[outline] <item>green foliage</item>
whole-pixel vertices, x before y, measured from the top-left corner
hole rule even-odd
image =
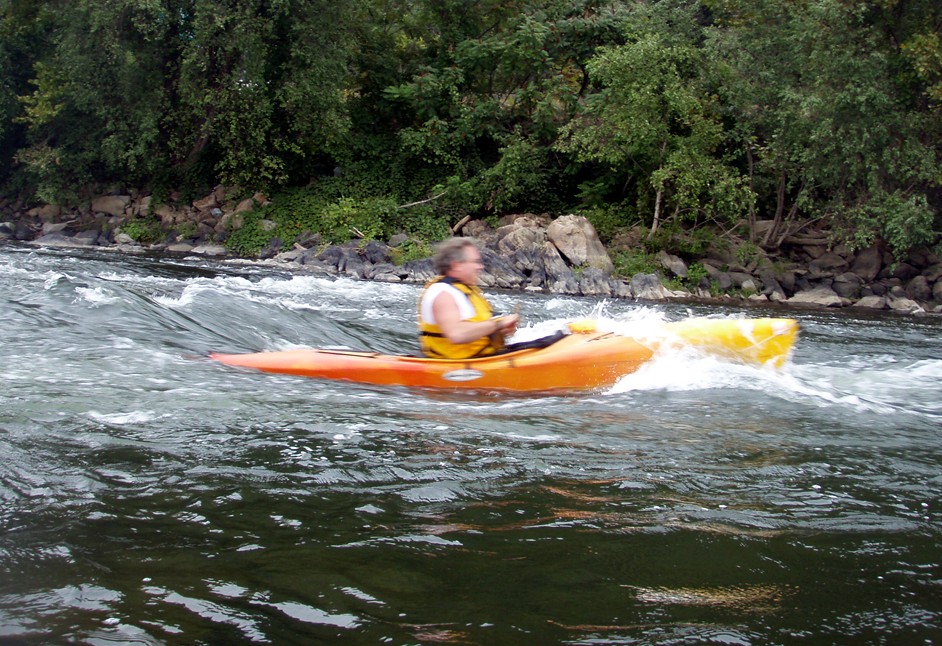
[[[712,68],[720,97],[745,154],[750,155],[751,181],[761,198],[758,207],[783,220],[789,213],[822,217],[862,232],[886,231],[903,248],[921,235],[912,229],[917,221],[931,231],[931,220],[920,205],[942,182],[942,167],[938,142],[939,120],[927,120],[935,80],[934,61],[939,51],[927,33],[942,17],[942,9],[925,2],[864,4],[827,0],[786,3],[764,0],[756,2],[713,3],[719,23],[708,33],[707,53],[717,64]],[[905,224],[883,205],[895,201],[903,207]]]
[[[300,237],[315,234],[319,235],[322,242],[337,244],[358,238],[364,241],[387,239],[395,233],[404,232],[420,241],[442,239],[449,234],[448,224],[430,208],[400,209],[391,198],[382,197],[353,198],[335,194],[341,183],[328,181],[316,186],[290,190],[274,195],[269,206],[245,214],[240,228],[233,231],[227,240],[227,246],[236,253],[249,256],[256,255],[276,237],[289,246]]]
[[[434,248],[428,241],[411,239],[396,248],[392,249],[391,254],[393,262],[398,265],[402,265],[410,261],[423,259],[431,257],[434,253]]]
[[[612,205],[607,207],[600,207],[582,210],[578,213],[585,217],[594,227],[602,243],[609,243],[616,239],[618,235],[625,232],[639,222],[631,210],[621,205]]]
[[[152,217],[145,217],[147,218],[132,219],[121,224],[118,231],[127,235],[140,244],[154,244],[160,242],[163,237],[160,221],[156,218]]]
[[[726,137],[714,99],[700,80],[708,63],[697,46],[694,7],[686,11],[679,7],[671,16],[676,23],[658,22],[658,7],[639,7],[627,22],[629,42],[621,46],[603,48],[588,64],[589,73],[600,89],[589,97],[581,113],[565,127],[558,149],[574,154],[581,160],[603,164],[643,190],[638,203],[639,211],[656,203],[663,212],[650,212],[655,225],[664,212],[672,212],[691,220],[704,215],[714,218],[732,219],[744,211],[752,199],[747,183],[719,154]]]
[[[688,268],[688,272],[685,281],[686,286],[691,289],[697,289],[704,280],[708,278],[708,274],[704,266],[698,262],[694,262]]]
[[[937,236],[942,180],[942,38],[942,4],[928,0],[849,2],[842,0],[720,0],[611,3],[594,0],[341,0],[315,3],[298,0],[146,0],[50,2],[15,0],[0,8],[0,181],[48,203],[76,202],[90,187],[117,185],[196,197],[221,182],[276,194],[273,205],[230,234],[230,247],[258,251],[276,236],[288,246],[301,233],[318,232],[324,240],[382,238],[401,231],[422,241],[441,239],[464,214],[495,220],[506,212],[584,210],[607,243],[641,221],[665,229],[644,242],[644,254],[663,249],[694,258],[710,244],[697,227],[775,217],[785,228],[815,217],[856,245],[884,237],[897,255]]]
[[[744,241],[736,248],[736,256],[739,263],[744,266],[747,266],[758,259],[760,250],[757,245],[748,241]]]
[[[659,269],[659,265],[656,261],[654,254],[641,250],[628,250],[623,249],[614,251],[610,254],[614,267],[613,275],[620,278],[629,279],[636,274],[642,273],[645,274],[657,273]]]

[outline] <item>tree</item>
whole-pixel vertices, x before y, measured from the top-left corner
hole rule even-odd
[[[560,0],[492,0],[474,5],[453,0],[408,3],[416,10],[399,42],[410,45],[402,53],[412,70],[407,80],[385,87],[382,97],[397,128],[402,147],[421,163],[441,169],[442,174],[452,176],[448,196],[466,210],[498,212],[517,207],[545,208],[556,196],[548,187],[556,185],[563,170],[551,152],[560,127],[570,119],[579,97],[589,83],[585,64],[597,46],[620,38],[616,27],[622,7],[590,0],[564,2]]]
[[[32,90],[21,96],[29,146],[18,152],[31,174],[41,199],[54,202],[67,199],[77,186],[118,181],[141,186],[160,182],[196,186],[233,183],[259,188],[278,186],[308,175],[314,159],[340,147],[346,127],[343,91],[348,85],[349,41],[344,36],[354,6],[348,2],[304,2],[300,0],[259,0],[235,4],[219,0],[77,0],[73,2],[48,2],[51,50],[32,65]]]
[[[706,90],[701,80],[703,66],[707,63],[691,36],[697,32],[695,18],[685,6],[671,13],[676,19],[673,24],[652,19],[659,14],[640,10],[628,24],[629,42],[621,46],[604,48],[590,61],[588,69],[599,90],[588,97],[579,115],[566,127],[560,149],[577,155],[580,160],[598,162],[606,167],[626,185],[636,184],[639,194],[639,210],[650,209],[651,237],[658,229],[666,211],[692,220],[700,216],[734,219],[751,202],[752,196],[738,173],[723,161],[722,148],[726,135],[713,98]]]
[[[773,214],[773,226],[762,243],[774,248],[803,220],[822,218],[854,244],[863,245],[882,235],[898,253],[934,238],[934,216],[926,193],[940,182],[939,151],[909,91],[900,85],[900,55],[875,26],[871,3],[848,3],[835,0],[809,0],[786,3],[764,1],[715,3],[717,25],[710,30],[707,48],[715,69],[722,72],[713,80],[748,162],[750,181],[757,194],[774,197],[759,202]]]

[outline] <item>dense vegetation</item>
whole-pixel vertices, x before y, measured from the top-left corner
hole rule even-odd
[[[342,235],[354,228],[369,238],[400,230],[432,237],[464,217],[491,217],[514,211],[581,211],[610,239],[629,226],[643,225],[654,238],[706,224],[739,231],[754,243],[772,250],[800,227],[814,222],[859,247],[881,237],[896,251],[937,241],[942,188],[942,7],[936,0],[681,0],[606,2],[595,0],[8,0],[0,5],[0,179],[5,195],[39,202],[70,203],[89,191],[120,188],[191,199],[219,183],[282,195],[280,221],[285,233],[320,227]]]

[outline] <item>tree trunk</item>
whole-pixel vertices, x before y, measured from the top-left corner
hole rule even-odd
[[[752,149],[752,146],[747,144],[746,151],[748,166],[748,179],[750,191],[754,194],[754,170],[755,166]],[[756,219],[755,202],[750,202],[749,213],[749,242],[756,243]]]
[[[783,170],[780,175],[779,185],[777,191],[777,199],[776,210],[772,225],[765,235],[761,246],[766,249],[770,241],[774,239],[782,223],[785,206],[787,179],[786,172]]]
[[[663,189],[657,191],[657,193],[653,220],[651,229],[648,236],[648,239],[652,239],[658,229],[660,221],[663,196]]]

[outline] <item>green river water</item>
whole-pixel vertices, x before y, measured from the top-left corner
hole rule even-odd
[[[206,352],[327,346],[414,352],[416,285],[388,285],[232,263],[135,257],[6,246],[0,257],[0,644],[942,644],[942,320],[849,312],[665,304],[499,293],[491,297],[505,312],[522,303],[523,336],[549,333],[568,320],[597,315],[625,332],[689,316],[794,316],[803,327],[792,361],[781,371],[732,364],[693,354],[666,354],[604,393],[532,397],[440,393],[360,386],[236,370],[204,359]]]

